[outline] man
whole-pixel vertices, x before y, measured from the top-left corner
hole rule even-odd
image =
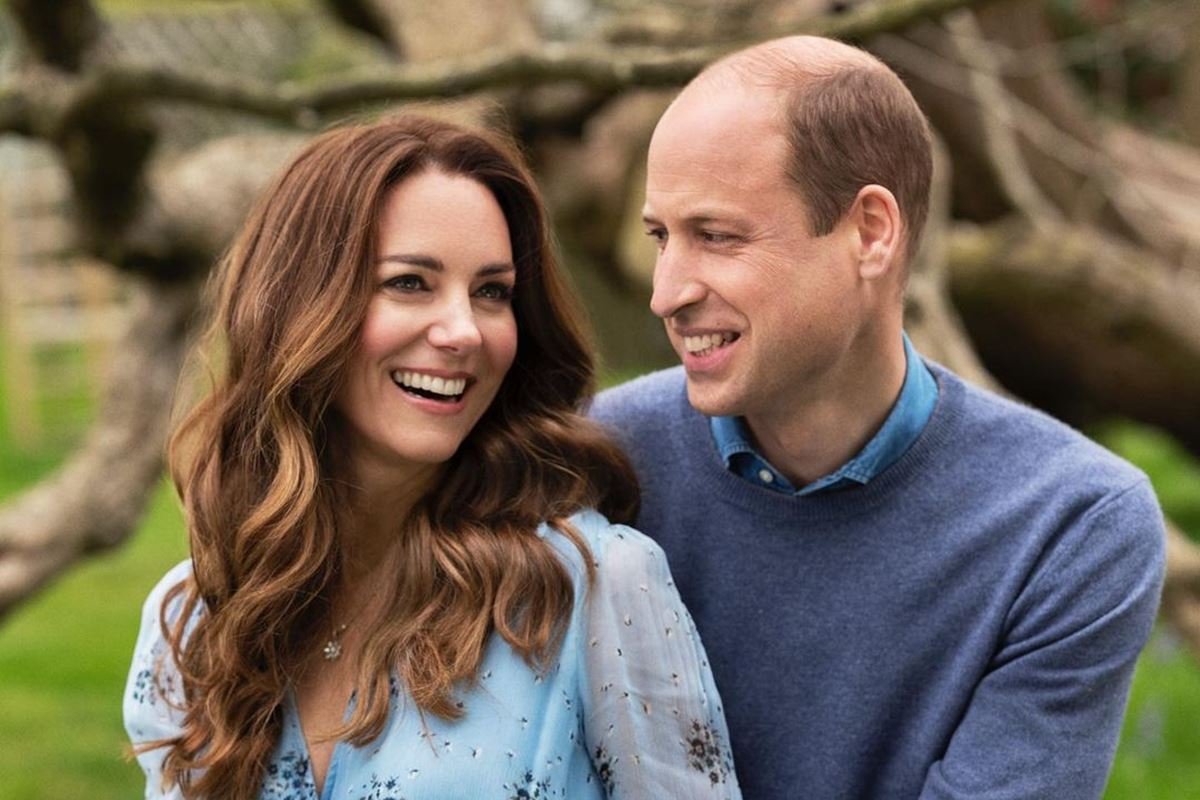
[[[902,330],[902,288],[926,212],[932,158],[925,118],[900,80],[871,55],[828,39],[797,37],[762,44],[717,63],[685,88],[658,123],[649,150],[645,222],[658,247],[651,308],[662,319],[683,366],[642,378],[600,396],[592,413],[620,435],[640,475],[644,497],[639,526],[661,543],[703,638],[727,714],[737,770],[746,798],[1094,798],[1103,793],[1134,665],[1154,620],[1164,568],[1163,520],[1144,475],[1050,417],[977,389],[917,355]]]

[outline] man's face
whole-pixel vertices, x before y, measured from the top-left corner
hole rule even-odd
[[[652,310],[664,320],[667,333],[686,370],[689,401],[706,415],[741,415],[764,422],[804,406],[838,401],[864,313],[856,257],[857,230],[844,220],[828,236],[812,237],[804,202],[785,174],[787,150],[778,97],[768,90],[697,83],[689,87],[666,112],[655,131],[649,150],[645,223],[659,250],[653,280]]]

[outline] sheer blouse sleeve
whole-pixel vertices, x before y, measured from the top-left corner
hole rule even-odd
[[[669,797],[740,800],[723,710],[701,642],[674,586],[663,551],[649,538],[627,527],[606,524],[604,534],[591,538],[597,579],[587,594],[583,630],[580,636],[584,730],[590,757],[610,799],[633,800]]]
[[[168,572],[151,592],[143,607],[140,628],[123,700],[124,725],[134,748],[144,743],[177,736],[181,731],[183,712],[180,708],[183,698],[177,670],[168,644],[162,633],[160,622],[160,609],[167,591],[190,575],[190,562],[183,562]],[[182,797],[177,786],[163,788],[161,767],[165,752],[165,747],[137,753],[136,758],[146,776],[145,798],[157,800],[178,800]],[[172,623],[180,612],[183,599],[177,595],[167,613],[168,623]]]

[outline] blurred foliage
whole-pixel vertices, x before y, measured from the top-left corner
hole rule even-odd
[[[1137,465],[1149,475],[1165,513],[1177,523],[1193,540],[1200,542],[1200,463],[1168,435],[1154,428],[1123,421],[1111,421],[1090,432],[1092,436],[1109,448]]]
[[[1105,796],[1106,800],[1200,800],[1200,728],[1195,724],[1200,715],[1200,667],[1169,630],[1160,626],[1140,659],[1134,680],[1120,745]]]
[[[1191,0],[1047,0],[1048,17],[1059,40],[1057,51],[1076,77],[1104,112],[1131,119],[1154,130],[1169,129],[1173,115],[1170,110],[1180,84],[1182,56],[1187,47],[1187,21],[1195,25],[1198,15]]]
[[[314,6],[313,0],[94,0],[96,7],[104,16],[118,16],[122,14],[150,12],[177,13],[201,10],[225,10],[237,6],[252,8],[260,8],[267,7],[272,9],[293,10],[305,12],[310,11]]]

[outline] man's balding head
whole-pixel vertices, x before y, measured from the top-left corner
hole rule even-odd
[[[896,74],[873,55],[839,41],[813,36],[793,36],[766,42],[727,56],[711,65],[686,87],[680,97],[693,92],[768,91],[778,94],[778,121],[789,147],[786,171],[808,205],[812,232],[817,235],[829,233],[848,210],[862,186],[877,184],[894,193],[905,223],[908,261],[914,255],[927,214],[932,168],[932,146],[928,123],[910,92]]]

